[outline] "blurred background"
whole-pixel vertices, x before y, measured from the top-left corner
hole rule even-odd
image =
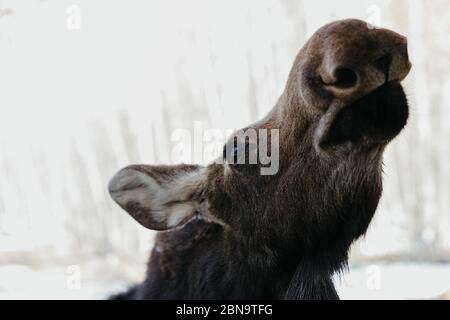
[[[408,36],[410,54],[414,67],[405,84],[411,105],[410,123],[402,135],[389,146],[385,156],[384,194],[374,220],[366,236],[353,245],[349,269],[335,279],[342,299],[440,299],[450,298],[450,61],[450,2],[446,0],[340,0],[255,0],[251,1],[175,0],[134,1],[116,0],[0,0],[0,299],[20,298],[101,299],[143,278],[154,234],[138,225],[110,199],[106,187],[109,179],[119,168],[134,163],[209,162],[195,154],[179,160],[172,154],[176,129],[194,130],[196,123],[205,128],[233,129],[244,126],[260,118],[270,110],[283,90],[294,57],[310,35],[323,24],[341,18],[359,18],[377,26],[387,27]]]

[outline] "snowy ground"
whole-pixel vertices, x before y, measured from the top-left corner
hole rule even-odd
[[[124,273],[118,274],[108,269],[104,269],[100,263],[89,263],[79,268],[65,266],[41,269],[22,265],[9,265],[0,267],[0,299],[104,299],[108,294],[122,290],[130,283],[137,280],[136,274]],[[412,263],[378,263],[376,264],[355,266],[341,276],[336,277],[336,284],[342,299],[450,299],[450,264]]]
[[[376,263],[374,264],[358,266],[353,267],[341,277],[336,277],[336,283],[341,299],[446,299],[450,299],[450,264],[428,263]]]

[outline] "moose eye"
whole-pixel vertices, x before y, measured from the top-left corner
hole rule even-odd
[[[238,155],[238,151],[239,149],[236,142],[231,146],[227,145],[224,146],[223,151],[223,160],[227,162],[236,163],[237,163]],[[228,156],[227,152],[227,148],[228,149],[230,153]],[[233,161],[232,162],[228,160],[231,160],[231,156]]]

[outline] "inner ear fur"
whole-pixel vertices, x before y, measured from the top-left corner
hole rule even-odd
[[[109,184],[109,191],[111,196],[117,204],[130,214],[135,220],[145,227],[154,230],[165,230],[173,228],[183,224],[190,220],[196,213],[199,204],[201,191],[202,191],[205,179],[205,167],[185,165],[169,166],[155,166],[133,165],[120,170],[111,180]]]

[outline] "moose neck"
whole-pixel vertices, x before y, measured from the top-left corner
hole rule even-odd
[[[289,300],[338,300],[339,298],[334,285],[331,274],[317,272],[310,263],[300,263],[296,269],[282,298]]]
[[[292,300],[339,300],[332,278],[334,273],[347,264],[347,256],[346,252],[339,256],[330,257],[324,251],[314,257],[286,254],[267,247],[263,250],[249,252],[248,248],[241,248],[236,250],[229,251],[231,256],[223,258],[229,263],[230,267],[228,274],[235,290],[232,296],[249,295],[262,299],[274,298]],[[236,255],[239,250],[240,254]]]

